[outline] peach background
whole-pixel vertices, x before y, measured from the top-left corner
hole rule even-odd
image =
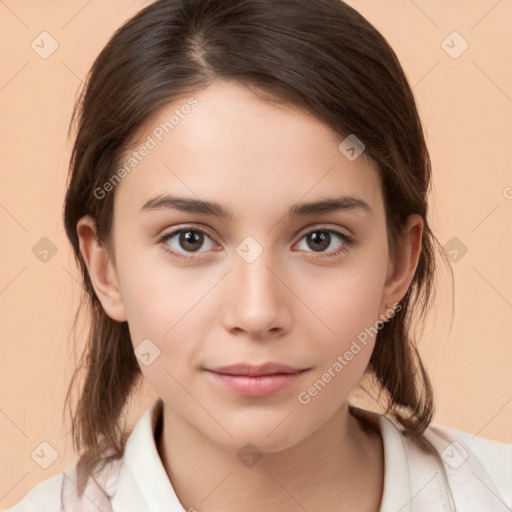
[[[447,271],[443,271],[436,310],[419,348],[436,387],[437,411],[435,421],[482,436],[512,442],[512,396],[510,319],[512,311],[512,174],[511,170],[512,82],[511,56],[512,40],[512,2],[489,0],[457,1],[426,0],[354,0],[348,1],[383,33],[397,53],[415,90],[426,132],[434,169],[434,194],[431,204],[433,229],[443,245],[455,236],[469,251],[453,265],[455,302],[453,324],[450,331],[451,291]],[[77,272],[62,228],[61,213],[70,147],[66,133],[76,91],[96,56],[116,28],[133,13],[150,2],[126,0],[32,2],[27,0],[0,1],[0,43],[2,47],[0,72],[1,156],[0,220],[3,236],[0,276],[1,339],[0,374],[0,508],[7,508],[20,500],[31,487],[66,468],[74,457],[67,420],[62,419],[63,402],[74,361],[69,333],[78,294]],[[60,43],[56,52],[44,60],[30,47],[33,40],[45,30]],[[41,469],[30,456],[43,440],[51,444],[60,456],[48,469]],[[455,30],[469,42],[469,48],[457,60],[450,57],[440,44]],[[48,237],[57,248],[56,254],[44,264],[31,251],[40,238]],[[133,425],[156,396],[151,388],[146,390],[130,411],[129,424]]]

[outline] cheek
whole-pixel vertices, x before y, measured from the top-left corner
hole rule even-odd
[[[373,265],[362,256],[353,265],[340,267],[339,275],[335,278],[321,280],[322,286],[314,293],[304,290],[308,295],[310,307],[322,321],[318,323],[317,335],[310,334],[316,341],[318,369],[308,383],[308,388],[304,389],[303,401],[299,398],[299,402],[304,403],[315,402],[314,408],[325,406],[330,408],[329,404],[340,404],[361,379],[371,356],[379,326],[379,310],[387,260],[373,261]]]
[[[137,250],[135,241],[131,246],[133,250],[124,252],[118,264],[118,271],[122,298],[129,324],[142,337],[153,335],[160,338],[171,335],[174,330],[179,329],[182,323],[188,321],[188,315],[205,297],[212,286],[213,275],[205,274],[202,278],[199,271],[190,267],[180,267],[167,261],[164,251],[155,246],[151,250],[143,249]]]
[[[375,313],[378,309],[378,298],[375,294],[375,288],[369,283],[352,291],[349,287],[346,294],[341,293],[338,300],[324,300],[325,304],[319,304],[322,319],[329,329],[322,327],[323,336],[315,336],[316,367],[310,378],[306,380],[297,397],[298,402],[307,408],[308,413],[324,414],[335,411],[358,384],[365,372],[373,350],[378,329],[377,318]]]
[[[324,341],[331,338],[335,347],[339,350],[367,328],[374,326],[379,317],[385,270],[379,263],[372,266],[360,265],[354,265],[341,268],[337,276],[322,280],[320,287],[312,281],[308,283],[309,291],[303,288],[303,293],[311,309],[323,323],[322,329]]]
[[[187,372],[197,365],[208,331],[211,327],[211,317],[205,315],[214,308],[212,287],[222,276],[221,272],[217,277],[205,269],[202,276],[198,269],[174,267],[165,263],[165,255],[155,255],[150,262],[147,258],[137,258],[133,252],[131,257],[119,262],[119,273],[123,299],[132,343],[144,376],[153,384],[169,380],[171,374],[181,382],[187,378]]]

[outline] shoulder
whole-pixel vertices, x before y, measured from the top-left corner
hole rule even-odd
[[[462,502],[477,503],[488,506],[493,506],[492,510],[504,509],[503,504],[508,511],[512,505],[512,444],[475,435],[444,425],[434,422],[425,431],[423,438],[429,443],[447,478],[452,492]],[[424,451],[420,451],[413,440],[403,437],[409,456],[410,469],[413,475],[426,475],[430,457]],[[473,508],[468,510],[483,510],[486,508]]]
[[[512,443],[503,442],[475,435],[446,426],[434,424],[433,429],[442,429],[450,435],[454,441],[462,442],[462,446],[471,451],[481,463],[500,492],[508,506],[512,508]]]
[[[31,489],[23,498],[23,499],[10,508],[3,512],[40,512],[43,510],[46,512],[62,512],[61,497],[61,493],[64,477],[64,472],[61,472],[41,482]]]
[[[123,457],[109,461],[93,472],[93,476],[89,479],[84,491],[83,486],[78,484],[77,461],[64,471],[44,480],[29,491],[22,500],[9,509],[3,512],[69,512],[87,511],[100,512],[111,510],[110,500],[115,493],[120,470],[124,462]]]

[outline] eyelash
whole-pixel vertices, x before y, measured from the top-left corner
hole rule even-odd
[[[302,234],[299,241],[308,235],[318,232],[327,232],[336,235],[342,240],[343,244],[341,248],[329,253],[318,253],[318,256],[313,256],[315,259],[336,257],[347,252],[354,243],[354,239],[350,236],[330,227],[324,226],[316,228]],[[200,228],[189,226],[185,226],[164,235],[159,239],[158,243],[162,244],[164,250],[172,256],[183,261],[189,261],[195,258],[194,253],[192,253],[185,255],[182,253],[172,250],[167,243],[169,239],[180,233],[190,231],[200,233],[211,238],[208,232]]]

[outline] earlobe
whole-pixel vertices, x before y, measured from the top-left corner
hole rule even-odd
[[[395,257],[390,259],[387,278],[383,292],[382,303],[391,304],[398,302],[405,296],[414,276],[421,252],[423,228],[423,220],[420,216],[415,214],[410,216],[407,224],[403,232],[403,236],[400,240],[397,249],[397,253]]]
[[[127,320],[115,268],[106,247],[99,243],[96,234],[96,225],[94,219],[88,215],[81,218],[77,224],[77,233],[79,240],[80,251],[87,267],[90,278],[96,294],[102,305],[106,313],[113,319],[120,322]]]

